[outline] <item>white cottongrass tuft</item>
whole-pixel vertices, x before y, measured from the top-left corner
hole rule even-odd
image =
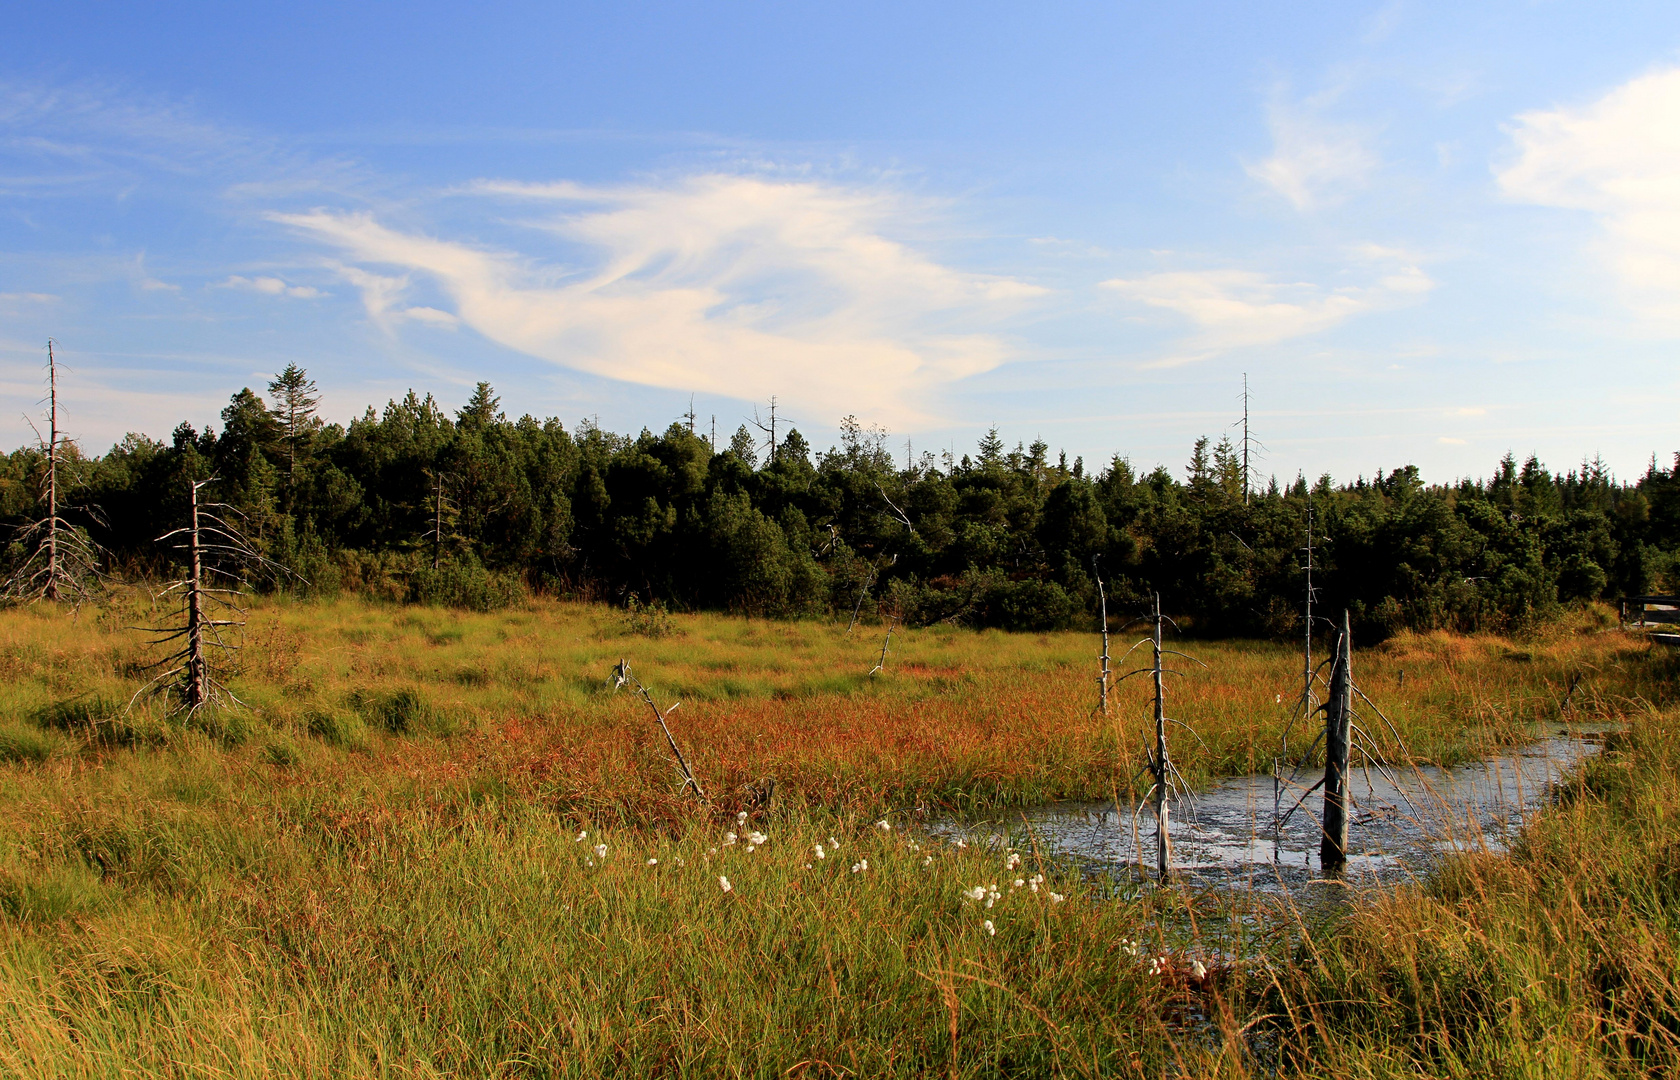
[[[595,846],[594,851],[597,858],[605,859],[608,849],[606,844],[602,843]]]
[[[1194,962],[1191,967],[1191,974],[1195,979],[1199,981],[1205,978],[1207,974],[1207,969],[1203,963],[1199,960]]]
[[[824,860],[826,856],[825,850],[822,844],[819,843],[815,845],[815,858],[818,860]]]
[[[587,839],[588,835],[587,830],[581,830],[576,837],[575,842],[582,843]]]
[[[744,824],[748,817],[748,813],[745,811],[741,811],[737,813],[736,817],[738,824]]]
[[[733,887],[726,876],[720,875],[718,879],[721,891],[725,893],[729,893],[733,891]]]
[[[964,891],[963,895],[967,898],[976,901],[984,899],[987,895],[987,891],[984,886],[976,886],[971,889]]]
[[[651,867],[653,866],[657,866],[659,860],[656,858],[648,858],[646,865]]]
[[[983,927],[989,936],[995,936],[996,928],[991,920],[984,920]]]
[[[878,828],[882,829],[884,831],[891,831],[891,825],[887,819],[882,819],[876,823]]]
[[[934,860],[933,860],[932,856],[925,856],[922,863],[923,867],[931,866]]]
[[[1006,860],[1006,869],[1013,870],[1019,867],[1021,863],[1021,856],[1017,853],[1011,853]]]
[[[831,836],[828,839],[828,843],[830,847],[836,850],[840,847],[839,841],[835,837]]]
[[[857,863],[853,864],[850,871],[855,874],[869,870],[868,859],[862,859]]]
[[[761,846],[765,844],[768,838],[766,834],[756,831],[748,833],[747,839],[748,843],[755,846]]]
[[[1052,904],[1061,904],[1066,898],[1061,894],[1052,892],[1048,895]]]
[[[737,841],[737,835],[732,831],[726,833],[725,839],[722,846],[729,846],[734,845]]]

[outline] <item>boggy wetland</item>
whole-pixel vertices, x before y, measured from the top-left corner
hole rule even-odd
[[[641,613],[540,599],[487,615],[358,600],[255,600],[232,690],[244,704],[181,717],[145,697],[149,593],[119,589],[100,606],[0,611],[0,1070],[10,1075],[345,1076],[754,1075],[1591,1076],[1665,1074],[1680,1064],[1680,843],[1675,658],[1592,609],[1519,638],[1402,633],[1355,655],[1359,687],[1385,718],[1365,749],[1397,779],[1483,775],[1545,738],[1564,748],[1512,803],[1397,872],[1326,879],[1300,841],[1293,874],[1199,873],[1196,834],[1218,820],[1220,785],[1248,784],[1257,849],[1273,810],[1271,773],[1302,677],[1299,644],[1174,639],[1195,660],[1168,688],[1176,764],[1211,816],[1173,821],[1183,863],[1165,885],[1136,864],[1152,833],[1142,768],[1152,732],[1150,679],[1121,681],[1098,710],[1095,635],[897,627],[883,658],[884,625]],[[1353,847],[1419,826],[1420,815],[1366,772],[1354,779]],[[1057,807],[1113,817],[1117,851],[1096,854],[1054,832]],[[609,676],[622,661],[649,690],[705,797],[685,785],[647,701]],[[1292,766],[1311,776],[1310,739],[1292,739]]]

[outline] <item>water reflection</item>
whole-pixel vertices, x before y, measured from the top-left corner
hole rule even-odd
[[[1350,791],[1355,804],[1343,880],[1356,887],[1418,876],[1445,852],[1457,850],[1504,851],[1522,821],[1549,798],[1554,784],[1584,758],[1600,751],[1604,733],[1556,733],[1519,748],[1509,749],[1456,768],[1391,766],[1387,777],[1379,769],[1354,767]],[[1187,884],[1290,891],[1322,877],[1319,861],[1321,793],[1310,793],[1281,829],[1274,834],[1274,779],[1267,775],[1226,779],[1178,804],[1171,819],[1174,868]],[[1140,848],[1144,862],[1153,861],[1154,823],[1150,813],[1106,802],[1053,804],[1021,812],[1006,820],[945,822],[931,830],[934,834],[985,842],[1027,844],[1023,824],[1043,855],[1072,859],[1091,870],[1129,879],[1140,874]],[[1317,776],[1304,773],[1297,787],[1283,787],[1281,806],[1287,812]]]

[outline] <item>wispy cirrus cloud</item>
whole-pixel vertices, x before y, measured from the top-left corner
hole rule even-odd
[[[361,288],[369,315],[378,320],[449,317],[506,346],[584,372],[646,385],[751,398],[775,395],[812,410],[858,409],[887,422],[914,427],[936,410],[931,399],[943,386],[1003,364],[1011,350],[994,328],[1000,315],[1046,291],[1017,279],[955,270],[887,233],[916,219],[917,209],[896,193],[826,183],[713,173],[663,185],[475,184],[467,193],[554,208],[532,226],[563,244],[572,259],[563,263],[402,231],[363,214],[322,211],[273,217],[339,250],[345,279]],[[455,310],[423,316],[401,305],[416,276],[439,288]]]
[[[1301,102],[1289,102],[1280,95],[1274,97],[1267,109],[1268,127],[1273,140],[1273,154],[1258,162],[1244,164],[1247,174],[1276,192],[1302,211],[1341,200],[1354,189],[1365,185],[1378,165],[1378,157],[1371,147],[1372,131],[1359,125],[1331,121],[1324,113],[1336,96],[1334,92]]]
[[[1510,199],[1546,206],[1586,211],[1596,216],[1602,229],[1598,250],[1621,283],[1628,305],[1663,323],[1680,323],[1680,67],[1638,76],[1584,107],[1532,111],[1517,116],[1512,132],[1516,158],[1495,172],[1500,188]]]
[[[1227,268],[1165,272],[1106,281],[1103,286],[1140,305],[1172,313],[1190,322],[1197,329],[1157,363],[1167,365],[1193,362],[1238,349],[1265,346],[1321,332],[1359,315],[1413,300],[1433,288],[1433,281],[1405,253],[1368,245],[1358,253],[1366,260],[1387,264],[1369,284],[1331,288],[1308,282],[1276,280],[1255,271]]]
[[[281,278],[270,276],[259,276],[251,278],[236,274],[230,276],[224,281],[219,283],[218,287],[254,292],[265,295],[305,299],[318,298],[326,294],[311,286],[291,285]]]

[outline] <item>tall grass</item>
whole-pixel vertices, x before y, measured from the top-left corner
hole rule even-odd
[[[1093,639],[927,629],[896,634],[886,674],[868,677],[880,639],[827,625],[672,615],[669,634],[648,638],[607,608],[549,605],[479,616],[342,601],[258,604],[239,693],[251,706],[242,723],[183,730],[158,713],[123,710],[146,655],[124,630],[139,613],[119,607],[70,620],[23,609],[0,612],[0,1074],[25,1076],[1198,1075],[1522,1074],[1524,1054],[1590,1075],[1664,1066],[1674,1021],[1676,719],[1641,706],[1669,692],[1673,668],[1621,635],[1561,634],[1541,641],[1408,637],[1358,657],[1355,672],[1421,755],[1452,761],[1556,718],[1566,686],[1582,674],[1570,709],[1593,719],[1637,713],[1629,734],[1507,860],[1461,859],[1431,885],[1381,894],[1329,923],[1249,900],[1127,888],[1021,852],[935,844],[914,828],[925,813],[1112,792],[1134,768],[1143,689],[1123,686],[1116,721],[1093,715]],[[1171,705],[1209,744],[1183,743],[1185,765],[1207,775],[1267,765],[1297,677],[1293,652],[1266,644],[1195,643],[1212,672],[1175,683]],[[621,656],[677,710],[671,724],[720,807],[694,812],[637,702],[608,692],[604,676]],[[767,775],[779,781],[770,809],[748,806],[744,785]]]

